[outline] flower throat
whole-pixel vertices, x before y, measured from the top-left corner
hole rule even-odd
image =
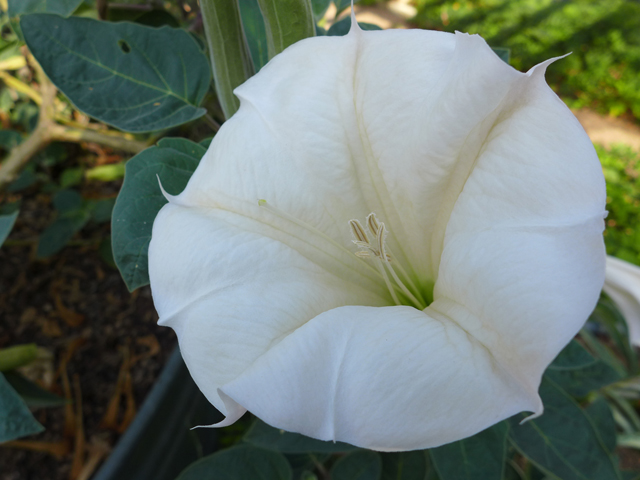
[[[373,239],[371,240],[362,224],[356,219],[349,221],[354,244],[361,249],[354,253],[358,257],[374,262],[380,273],[396,305],[410,305],[421,310],[427,307],[427,303],[416,286],[402,266],[395,258],[386,243],[387,231],[384,223],[379,222],[375,213],[370,213],[366,218],[367,228]],[[404,281],[399,277],[398,273],[403,277]]]

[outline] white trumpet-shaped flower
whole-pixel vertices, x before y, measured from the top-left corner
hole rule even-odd
[[[636,346],[640,346],[640,268],[637,266],[617,258],[608,256],[606,263],[606,270],[605,283],[603,289],[605,293],[609,296],[618,307],[626,321],[628,327],[630,343]]]
[[[219,426],[234,423],[247,409],[273,426],[324,440],[337,440],[377,450],[408,450],[432,447],[467,437],[519,412],[543,412],[538,389],[544,369],[579,330],[596,303],[604,280],[605,258],[602,236],[606,189],[597,156],[582,127],[543,80],[548,60],[523,75],[502,62],[479,36],[425,31],[362,31],[355,26],[346,37],[315,37],[292,45],[236,91],[241,109],[221,128],[183,193],[171,198],[155,220],[149,254],[150,282],[161,323],[176,330],[183,356],[198,387],[227,418]]]

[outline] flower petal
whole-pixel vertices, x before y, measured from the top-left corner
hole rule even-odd
[[[493,357],[490,351],[450,320],[440,315],[436,316],[406,306],[377,308],[345,306],[321,314],[294,332],[260,358],[237,379],[222,387],[222,391],[271,425],[324,440],[341,440],[361,447],[384,451],[423,449],[437,446],[469,436],[521,411],[542,412],[542,405],[536,391],[526,392]]]
[[[260,73],[235,90],[242,103],[239,112],[224,124],[181,198],[182,203],[225,207],[228,198],[256,201],[261,198],[283,211],[315,227],[343,245],[351,247],[347,221],[375,212],[387,225],[390,247],[407,270],[426,283],[435,281],[441,245],[449,214],[512,85],[525,76],[502,62],[479,36],[415,30],[366,32],[354,29],[345,37],[318,37],[297,43],[273,59]]]
[[[603,289],[606,294],[613,300],[622,313],[627,323],[629,331],[630,342],[636,346],[640,346],[640,268],[627,262],[614,257],[608,256],[606,263],[606,270],[605,283]]]
[[[454,317],[464,329],[489,348],[501,364],[508,367],[513,375],[536,389],[544,369],[579,330],[595,306],[604,280],[605,254],[603,238],[606,193],[600,164],[590,141],[574,116],[544,82],[545,62],[520,79],[511,89],[505,100],[506,107],[495,120],[453,209],[447,225],[437,283],[434,290],[434,305],[444,303],[453,311],[461,310]],[[466,311],[474,313],[468,318]]]
[[[177,333],[183,357],[193,378],[210,402],[226,415],[230,414],[227,403],[218,395],[218,387],[232,380],[266,351],[291,332],[326,309],[347,304],[385,305],[389,300],[344,279],[328,272],[279,241],[251,231],[252,223],[230,212],[189,208],[170,203],[161,210],[154,224],[153,235],[149,250],[149,267],[154,302],[160,317],[159,323],[173,328]]]

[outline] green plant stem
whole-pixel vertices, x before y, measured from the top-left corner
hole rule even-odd
[[[97,143],[119,150],[123,150],[132,153],[138,153],[147,147],[146,142],[134,140],[99,132],[94,130],[82,129],[70,127],[54,124],[50,130],[50,136],[52,141],[80,142],[88,142]]]
[[[239,108],[239,101],[233,93],[234,89],[253,75],[254,71],[252,62],[243,29],[239,9],[238,0],[201,0],[201,11],[213,72],[217,95],[226,119],[230,118]]]
[[[203,117],[209,126],[211,127],[213,131],[217,133],[219,130],[221,126],[219,123],[214,120],[212,116],[207,113],[204,117]]]
[[[270,59],[281,52],[287,47],[300,40],[310,37],[315,36],[315,24],[312,6],[310,0],[258,0],[259,5],[264,19],[267,39],[267,46]]]
[[[29,363],[35,359],[38,352],[36,344],[24,344],[22,345],[18,345],[11,347],[0,349],[0,372],[11,370],[18,368]]]

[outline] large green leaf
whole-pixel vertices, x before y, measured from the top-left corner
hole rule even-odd
[[[562,480],[620,480],[621,476],[617,466],[617,461],[610,449],[610,440],[602,436],[597,428],[604,424],[599,420],[594,421],[573,399],[552,380],[545,376],[540,387],[540,395],[546,408],[544,414],[538,418],[518,425],[527,416],[523,414],[512,418],[509,438],[514,446],[540,469]]]
[[[507,440],[508,426],[507,422],[501,422],[471,437],[436,448],[430,450],[431,458],[441,480],[501,480],[503,476],[507,450]]]
[[[168,27],[154,28],[131,23],[111,23],[85,18],[72,17],[67,19],[48,14],[34,14],[21,17],[21,26],[28,46],[51,80],[73,103],[78,109],[95,118],[126,131],[143,132],[163,129],[186,123],[207,113],[199,106],[210,85],[210,69],[206,57],[193,37],[185,31]]]
[[[347,455],[338,459],[331,469],[331,480],[377,480],[381,479],[382,465],[380,454],[374,451],[360,450]]]
[[[587,414],[593,423],[603,442],[606,449],[611,452],[615,451],[616,445],[616,428],[614,419],[609,405],[605,399],[600,397],[590,404],[585,410]]]
[[[322,441],[310,438],[300,434],[288,432],[272,427],[258,419],[254,423],[245,435],[244,440],[254,445],[290,454],[316,452],[321,453],[344,452],[353,450],[357,448],[351,445],[340,442],[336,442]]]
[[[286,459],[282,454],[248,445],[241,445],[220,451],[204,458],[190,465],[175,480],[246,480],[250,479],[261,480],[291,480],[292,476],[291,468]]]
[[[0,215],[0,247],[2,245],[8,236],[11,231],[19,213],[20,212],[16,211],[11,214],[4,215]]]
[[[579,343],[573,340],[559,355],[548,368],[545,374],[567,392],[576,397],[583,397],[593,391],[620,380],[620,376],[612,367],[588,353]]]
[[[409,452],[387,453],[381,454],[382,460],[382,469],[381,480],[424,480],[427,478],[428,464],[426,451],[411,451]]]
[[[25,14],[38,13],[49,13],[61,15],[66,17],[73,13],[84,0],[8,0],[8,12],[10,17],[13,17]]]
[[[24,401],[20,397],[7,381],[2,373],[0,373],[0,443],[41,432],[44,428],[33,417]]]
[[[15,371],[2,372],[6,379],[13,388],[20,396],[24,400],[28,407],[33,408],[56,407],[65,405],[69,402],[64,398],[54,394],[42,388]]]
[[[112,219],[112,244],[114,259],[129,290],[133,290],[149,283],[147,254],[154,220],[161,207],[167,202],[162,193],[158,181],[158,177],[169,194],[177,195],[183,190],[206,150],[203,146],[185,139],[177,138],[167,138],[160,141],[157,146],[146,149],[127,162],[124,182],[113,210]]]

